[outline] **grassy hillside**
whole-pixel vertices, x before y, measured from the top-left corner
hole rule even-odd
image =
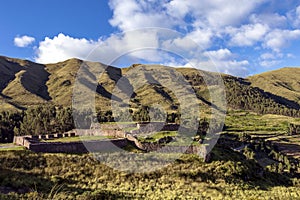
[[[48,79],[49,73],[45,70],[43,65],[41,65],[28,61],[17,59],[13,59],[4,57],[0,57],[0,96],[1,94],[0,101],[4,109],[8,108],[23,109],[27,106],[45,103],[51,99],[48,93],[47,87],[45,85]]]
[[[297,102],[299,105],[300,101],[300,68],[292,68],[288,67],[290,68],[284,68],[277,70],[267,72],[249,77],[248,80],[250,80],[252,86],[257,87],[259,87],[264,90],[273,94],[280,96],[282,96],[288,99]]]
[[[233,109],[250,110],[258,113],[271,114],[280,114],[292,116],[298,116],[300,107],[298,103],[295,102],[288,99],[284,96],[275,95],[263,90],[262,88],[252,86],[251,82],[249,80],[228,75],[222,74],[222,78],[225,86],[226,94],[227,107]],[[197,94],[198,98],[208,105],[211,105],[211,101],[210,94],[206,86],[206,82],[208,82],[211,91],[218,90],[220,89],[220,83],[217,82],[213,73],[201,71],[194,69],[179,69],[179,71],[183,73],[185,77],[190,83],[193,87]],[[207,77],[205,81],[202,76],[203,74]]]
[[[83,61],[76,59],[70,59],[63,62],[43,65],[24,60],[0,57],[0,99],[1,109],[26,109],[28,106],[41,104],[45,103],[66,106],[70,106],[72,101],[72,96],[77,73],[83,64]],[[176,87],[176,95],[169,86],[162,84],[164,80],[174,80],[180,81],[177,76],[171,73],[172,78],[165,78],[171,75],[162,70],[156,79],[159,79],[160,83],[152,82],[154,80],[150,72],[165,67],[154,65],[133,65],[130,67],[122,69],[104,65],[100,63],[89,62],[90,67],[85,68],[80,72],[87,76],[80,80],[83,87],[96,91],[96,108],[103,110],[110,110],[112,96],[121,104],[126,105],[123,97],[113,94],[115,86],[120,79],[122,81],[121,90],[125,90],[132,85],[140,86],[132,93],[130,103],[132,108],[144,105],[160,104],[166,111],[173,111],[180,107],[178,100],[181,97],[185,97],[185,89],[182,87]],[[244,79],[222,74],[225,87],[227,107],[237,109],[250,110],[261,113],[268,113],[290,115],[296,116],[299,110],[300,86],[297,80],[300,70],[292,68],[287,68],[276,71],[265,73]],[[202,111],[211,106],[215,106],[212,102],[211,95],[208,91],[213,91],[222,92],[222,88],[217,78],[217,74],[210,72],[187,68],[167,68],[175,70],[182,75],[194,90],[197,97],[197,102],[192,101],[188,101],[191,105],[194,104],[202,105]],[[130,73],[131,69],[143,70],[147,72],[142,76],[137,74],[136,78],[129,80],[122,78],[124,74]],[[95,77],[93,72],[106,69],[99,77]],[[146,85],[144,81],[153,83]],[[93,82],[97,84],[93,88]]]

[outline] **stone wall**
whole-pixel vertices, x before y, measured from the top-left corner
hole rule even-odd
[[[30,135],[26,136],[15,136],[13,142],[15,144],[21,146],[25,146],[27,149],[30,143],[38,142],[38,141],[35,136],[31,136]]]
[[[105,130],[109,130],[114,129],[118,130],[126,128],[133,128],[137,127],[137,124],[135,123],[123,123],[125,124],[119,123],[121,124],[100,124],[100,129]]]
[[[162,130],[163,131],[177,131],[178,130],[180,125],[173,123],[175,124],[165,124]]]
[[[24,137],[22,136],[14,136],[13,143],[17,145],[23,146],[24,141]]]
[[[34,136],[14,136],[14,143],[18,145],[23,146],[33,151],[37,152],[60,153],[81,153],[105,151],[113,151],[117,150],[117,148],[113,148],[112,143],[117,147],[122,148],[129,143],[133,143],[136,147],[142,150],[151,151],[155,151],[160,149],[163,145],[149,144],[150,145],[140,143],[135,137],[119,129],[119,127],[115,124],[102,124],[100,129],[78,129],[68,132],[61,134],[53,134]],[[159,131],[174,131],[178,130],[179,125],[175,124],[166,124],[162,122],[150,122],[152,123],[134,124],[124,124],[123,128],[131,127],[132,128],[137,127],[140,129],[132,131],[134,134],[145,133],[149,133]],[[66,137],[82,136],[84,135],[97,136],[108,136],[117,138],[121,138],[119,139],[104,140],[77,142],[65,142],[67,143],[59,142],[54,143],[52,142],[40,142],[40,139],[44,139],[43,140]],[[168,146],[162,149],[162,151],[173,152],[182,152],[185,147]],[[191,153],[196,153],[198,150],[193,147],[188,147],[186,152]]]
[[[106,152],[115,151],[126,146],[127,144],[127,140],[125,139],[117,139],[113,140],[104,140],[94,141],[76,142],[60,143],[62,142],[52,143],[33,143],[29,145],[29,149],[35,152],[52,153],[78,153],[99,152]],[[115,148],[111,145],[114,144]]]
[[[81,136],[107,136],[119,138],[124,138],[125,136],[125,132],[120,130],[111,129],[110,131],[108,128],[108,130],[86,129],[77,129],[76,131],[75,129],[76,135]]]
[[[136,123],[124,124],[120,124],[119,126],[116,124],[102,124],[98,127],[100,128],[90,129],[77,129],[76,131],[76,135],[86,135],[95,136],[99,135],[117,137],[124,137],[125,130],[124,132],[123,129],[126,128],[137,128],[137,129],[129,131],[129,133],[134,135],[151,133],[155,132],[164,131],[177,131],[180,125],[176,124],[167,124],[164,122],[151,122],[149,123],[142,123],[134,124]]]
[[[130,133],[134,135],[143,134],[151,133],[155,132],[166,131],[177,131],[179,127],[179,125],[177,124],[167,124],[164,122],[152,122],[148,123],[141,123],[137,124],[137,127],[138,129],[130,131]]]
[[[54,153],[79,153],[96,152],[100,152],[115,151],[126,146],[128,143],[126,138],[119,139],[105,140],[101,140],[78,142],[65,142],[67,143],[59,142],[39,142],[39,136],[14,136],[14,143],[17,145],[23,146],[30,150],[35,152]],[[71,132],[67,134],[58,134],[60,135],[55,134],[45,135],[44,139],[53,139],[57,137],[67,137],[71,136],[71,137],[75,136],[75,132]]]

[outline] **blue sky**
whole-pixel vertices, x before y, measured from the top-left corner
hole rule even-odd
[[[51,63],[65,60],[72,57],[103,62],[107,64],[114,58],[120,58],[112,64],[123,66],[138,62],[155,63],[176,66],[192,66],[200,69],[223,72],[239,76],[246,76],[287,66],[300,66],[300,2],[293,0],[286,1],[272,0],[226,0],[201,0],[197,1],[187,0],[150,0],[146,1],[128,0],[112,0],[108,1],[84,0],[50,0],[12,0],[2,2],[0,17],[0,54],[11,57],[23,58],[42,63]],[[171,49],[182,49],[184,59],[174,55]],[[166,29],[161,30],[157,28],[150,31],[144,27],[158,27]],[[211,66],[206,60],[212,60],[215,66]],[[196,50],[191,41],[200,46]],[[159,49],[167,49],[172,53],[166,53]],[[151,50],[137,50],[143,48],[151,47]],[[177,31],[177,35],[171,35],[172,30]],[[126,52],[126,56],[119,56]],[[93,51],[93,56],[89,53]]]

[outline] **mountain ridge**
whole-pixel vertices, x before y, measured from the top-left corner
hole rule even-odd
[[[111,106],[110,102],[113,90],[118,80],[132,68],[137,67],[155,68],[155,65],[134,64],[126,68],[119,68],[111,66],[107,66],[98,62],[90,62],[81,60],[76,58],[72,58],[62,62],[47,64],[40,64],[25,60],[0,56],[0,101],[2,109],[25,109],[29,106],[51,103],[56,105],[71,106],[73,89],[77,73],[84,61],[92,65],[97,65],[106,69],[101,76],[101,78],[96,77],[98,84],[96,88],[96,106],[101,107],[102,110],[109,110]],[[252,110],[256,112],[295,113],[299,112],[300,94],[300,79],[299,82],[299,101],[284,95],[294,92],[285,87],[285,91],[281,93],[274,93],[274,91],[267,89],[272,87],[267,87],[269,83],[274,85],[274,81],[269,77],[281,75],[275,80],[278,82],[276,87],[284,88],[284,83],[288,81],[284,74],[285,73],[289,75],[289,69],[296,71],[294,74],[300,74],[300,68],[284,68],[260,74],[245,78],[236,77],[231,75],[221,74],[223,80],[225,85],[228,107],[234,109],[239,109]],[[200,70],[192,68],[172,68],[177,72],[181,73],[194,90],[198,98],[197,102],[201,105],[212,106],[209,91],[206,86],[208,80],[211,87],[216,91],[220,89],[218,83],[214,80],[217,73]],[[175,96],[166,88],[158,85],[154,86],[146,86],[132,97],[131,106],[136,107],[149,104],[162,103],[164,108],[171,111],[179,106]],[[261,81],[265,76],[269,78],[261,84]],[[285,111],[273,111],[277,109]],[[201,76],[205,74],[205,79]]]

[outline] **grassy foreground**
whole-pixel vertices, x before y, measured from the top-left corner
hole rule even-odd
[[[27,151],[0,152],[0,186],[6,188],[11,193],[5,194],[0,194],[0,199],[113,199],[231,199],[300,199],[300,193],[299,189],[300,183],[299,179],[291,178],[287,176],[266,171],[262,177],[257,174],[258,166],[253,160],[243,159],[241,155],[230,150],[217,147],[213,150],[214,155],[211,163],[204,163],[197,155],[185,155],[177,159],[169,165],[163,168],[153,172],[139,173],[128,173],[115,170],[107,166],[95,159],[90,155],[46,154],[37,154]],[[111,154],[103,155],[106,160],[113,160],[116,162],[126,162],[130,168],[131,162],[130,157],[121,157],[117,153]],[[162,156],[167,159],[173,156],[167,154]],[[156,158],[152,156],[152,161],[155,165]]]

